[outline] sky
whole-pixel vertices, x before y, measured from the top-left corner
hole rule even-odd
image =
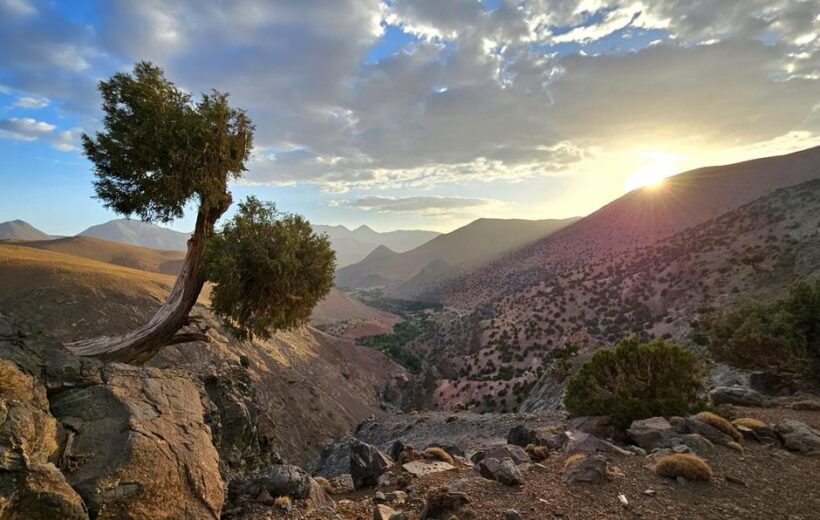
[[[813,0],[657,0],[612,2],[603,0],[117,0],[0,0],[0,221],[22,219],[51,234],[69,235],[118,216],[94,199],[92,167],[79,150],[80,135],[102,129],[97,83],[143,59],[156,63],[180,87],[191,92],[228,91],[234,105],[246,109],[256,125],[255,147],[245,176],[230,186],[235,200],[254,194],[320,224],[368,225],[379,231],[416,228],[448,231],[480,217],[515,218],[559,218],[588,214],[629,190],[688,169],[789,152],[820,145],[820,2]],[[180,231],[193,228],[191,214],[171,225]]]

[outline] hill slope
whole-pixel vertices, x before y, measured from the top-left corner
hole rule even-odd
[[[570,342],[582,347],[582,355],[628,336],[669,337],[691,345],[692,324],[704,309],[722,307],[742,298],[771,299],[783,293],[794,281],[820,275],[820,178],[772,193],[711,220],[646,245],[623,249],[559,270],[530,272],[525,286],[514,278],[506,279],[513,288],[467,313],[453,313],[440,316],[436,326],[408,348],[413,354],[426,359],[436,379],[433,404],[443,406],[481,401],[488,394],[490,408],[508,409],[521,404],[528,386],[544,375],[554,349]]]
[[[461,228],[435,238],[411,251],[391,255],[382,250],[378,255],[371,254],[362,262],[337,270],[336,283],[339,287],[364,288],[374,279],[382,279],[388,282],[405,282],[417,275],[432,262],[437,261],[462,270],[469,270],[479,266],[509,251],[555,232],[572,223],[578,219],[548,220],[535,221],[512,219],[479,219]],[[404,293],[414,292],[412,288],[405,288]],[[425,278],[425,283],[433,285],[429,278]],[[450,271],[436,268],[435,271]]]
[[[53,238],[26,222],[21,220],[14,220],[0,223],[0,240],[18,240],[22,241],[39,240],[48,240]]]
[[[361,226],[353,230],[341,225],[332,226],[324,225],[314,225],[313,229],[317,232],[327,234],[337,255],[337,264],[339,268],[359,262],[379,246],[384,246],[398,252],[403,252],[419,246],[441,234],[437,232],[418,230],[400,230],[382,233],[377,232],[366,226]]]
[[[190,234],[180,232],[137,220],[125,219],[117,219],[99,225],[93,226],[78,234],[78,236],[82,236],[95,238],[132,245],[156,249],[175,251],[185,251]]]

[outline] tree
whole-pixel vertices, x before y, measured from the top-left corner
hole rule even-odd
[[[569,380],[564,401],[567,410],[572,416],[599,415],[611,415],[615,421],[624,426],[634,420],[657,416],[683,415],[695,410],[700,404],[698,394],[702,387],[702,368],[695,354],[683,347],[659,340],[642,344],[634,337],[620,342],[612,349],[600,349]]]
[[[227,181],[241,176],[250,153],[254,128],[246,113],[229,105],[227,93],[202,94],[198,101],[166,79],[162,70],[148,62],[139,62],[131,73],[118,73],[98,85],[103,99],[104,130],[93,136],[83,135],[83,148],[94,167],[96,195],[106,207],[126,216],[136,215],[144,221],[166,223],[183,216],[186,207],[195,202],[197,209],[196,225],[188,243],[184,263],[166,300],[148,323],[124,335],[89,339],[66,344],[67,348],[77,355],[97,357],[107,361],[144,362],[164,346],[190,340],[190,335],[179,334],[206,281],[206,245],[213,244],[214,251],[208,256],[224,265],[237,254],[255,249],[238,247],[230,225],[222,242],[215,239],[214,225],[233,203]],[[269,278],[255,280],[242,278],[245,287],[253,290],[246,294],[234,293],[231,298],[245,309],[245,314],[232,316],[240,331],[267,332],[269,327],[287,326],[305,318],[303,308],[288,319],[282,317],[265,321],[259,317],[274,310],[271,303],[251,300],[283,289],[292,298],[303,298],[306,305],[329,287],[322,283],[305,297],[294,292],[306,287],[281,287]],[[237,218],[248,218],[248,211],[255,210],[254,228],[267,239],[287,237],[286,246],[306,250],[314,248],[314,257],[333,258],[326,241],[306,231],[306,223],[289,215],[279,223],[272,209],[252,200]],[[278,271],[264,272],[265,276],[294,277],[310,258],[293,255],[277,245],[260,244],[269,253],[290,255],[288,262],[280,262]],[[225,271],[214,268],[220,302],[226,302],[225,292],[231,285]],[[220,255],[217,248],[230,245],[233,249]],[[226,313],[226,307],[221,303],[216,306],[217,313]],[[333,260],[321,264],[332,271]]]

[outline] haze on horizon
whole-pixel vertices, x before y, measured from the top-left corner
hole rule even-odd
[[[100,108],[96,83],[142,59],[156,62],[181,87],[196,92],[214,88],[232,93],[232,104],[247,108],[257,127],[256,147],[246,178],[232,187],[235,200],[252,193],[321,224],[367,225],[379,231],[414,228],[447,231],[480,217],[519,218],[560,218],[587,214],[631,189],[684,170],[795,151],[820,144],[820,3],[809,0],[754,0],[610,2],[599,0],[403,0],[275,1],[129,0],[58,2],[43,0],[0,0],[0,220],[23,219],[51,234],[72,234],[116,216],[94,200],[90,165],[79,149],[79,135],[99,128]],[[173,224],[180,231],[193,227],[188,217]]]

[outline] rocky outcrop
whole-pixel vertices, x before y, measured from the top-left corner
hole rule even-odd
[[[805,454],[820,455],[820,431],[816,430],[801,422],[794,420],[786,419],[776,425],[775,430],[782,440],[785,448],[789,450]]]
[[[0,518],[19,519],[35,518],[43,520],[80,520],[89,518],[86,507],[78,493],[70,486],[61,472],[52,462],[58,460],[57,423],[49,412],[45,388],[31,376],[26,374],[10,361],[0,360]]]
[[[319,458],[313,467],[311,473],[317,476],[321,476],[329,479],[339,477],[350,473],[350,456],[352,443],[356,442],[356,439],[350,436],[346,436],[335,440],[325,446],[322,450]]]
[[[210,430],[204,423],[199,391],[191,381],[170,371],[112,364],[104,367],[99,373],[100,383],[77,387],[54,388],[51,400],[51,411],[66,428],[66,439],[61,462],[69,482],[82,495],[92,514],[101,519],[129,517],[150,518],[218,518],[224,501],[224,489],[218,466],[218,455],[212,443]]]
[[[666,449],[677,452],[692,452],[702,456],[707,454],[712,444],[702,436],[696,433],[686,433],[687,429],[680,428],[676,430],[664,417],[654,417],[648,419],[633,421],[626,434],[639,447],[649,451]]]
[[[379,477],[390,469],[394,464],[393,460],[383,452],[374,446],[359,441],[355,441],[351,444],[350,457],[350,473],[354,484],[354,488],[359,489],[363,487],[372,486],[376,485]]]
[[[718,406],[723,404],[727,404],[740,406],[761,407],[765,405],[765,399],[762,394],[750,388],[739,386],[723,386],[713,389],[710,393],[710,397],[714,405]]]
[[[524,481],[521,473],[516,466],[512,459],[508,458],[501,460],[494,458],[484,458],[475,466],[481,476],[487,479],[497,481],[507,486],[512,486],[519,485]]]
[[[566,453],[579,453],[590,454],[598,452],[628,456],[634,455],[633,453],[623,449],[607,441],[602,440],[592,435],[583,432],[573,431],[569,431],[565,433],[568,437],[568,441],[565,447]]]

